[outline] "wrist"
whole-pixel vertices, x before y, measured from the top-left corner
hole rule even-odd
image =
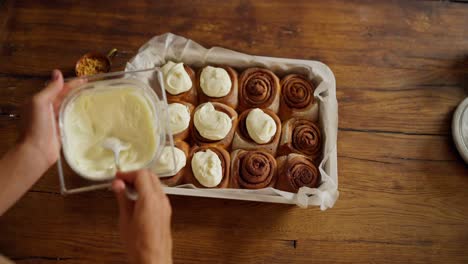
[[[18,143],[16,147],[17,151],[21,157],[23,162],[23,165],[28,167],[32,170],[36,171],[40,175],[46,172],[50,165],[45,158],[44,153],[28,140],[25,140]]]

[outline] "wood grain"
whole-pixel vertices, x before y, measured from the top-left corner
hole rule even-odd
[[[339,131],[338,142],[340,198],[334,208],[322,213],[316,208],[304,210],[294,206],[175,196],[170,197],[173,210],[174,259],[176,263],[432,263],[468,263],[468,238],[468,168],[459,156],[452,142],[450,129],[451,117],[458,103],[468,95],[468,5],[443,1],[255,1],[251,0],[174,2],[170,1],[7,1],[0,2],[0,153],[4,153],[16,140],[21,119],[20,105],[42,88],[52,68],[61,68],[67,76],[73,75],[73,64],[83,54],[92,50],[103,52],[115,47],[120,50],[114,61],[115,70],[122,69],[142,44],[154,35],[171,32],[193,39],[206,46],[221,46],[251,54],[319,60],[330,66],[336,76],[339,107]],[[9,212],[0,218],[0,252],[21,263],[125,263],[125,256],[117,231],[117,209],[111,192],[98,192],[64,197],[59,194],[56,168],[52,168]]]

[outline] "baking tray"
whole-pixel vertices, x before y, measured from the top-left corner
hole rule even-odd
[[[297,194],[282,191],[271,188],[256,190],[234,189],[200,189],[188,184],[175,187],[164,187],[165,192],[169,194],[242,200],[288,204],[295,204],[304,208],[319,205],[322,211],[333,206],[339,196],[338,185],[337,156],[338,106],[336,98],[336,82],[333,73],[328,66],[318,61],[260,56],[250,55],[219,47],[206,48],[191,40],[171,33],[161,35],[155,36],[140,48],[136,56],[129,61],[126,66],[126,71],[131,71],[161,66],[169,60],[183,62],[191,66],[198,67],[211,64],[225,64],[240,70],[251,67],[263,67],[271,70],[281,77],[289,73],[298,73],[306,75],[318,85],[314,94],[319,103],[319,120],[324,137],[324,154],[318,168],[321,174],[322,184],[317,188],[302,187]]]

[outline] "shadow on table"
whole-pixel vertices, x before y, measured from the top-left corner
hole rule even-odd
[[[272,243],[284,243],[280,247],[294,247],[294,239],[289,240],[285,234],[295,223],[292,214],[298,210],[303,210],[294,205],[275,204],[243,201],[203,198],[176,196],[169,196],[173,207],[173,226],[175,241],[174,254],[176,258],[180,246],[185,250],[199,250],[200,262],[205,258],[212,259],[218,259],[220,263],[229,263],[247,256],[255,255],[255,250],[260,248],[268,252],[268,249],[277,250],[278,245],[268,245]],[[194,248],[189,245],[192,240],[197,241],[197,246]],[[272,252],[272,254],[281,254],[281,252]],[[264,256],[269,258],[273,256]]]

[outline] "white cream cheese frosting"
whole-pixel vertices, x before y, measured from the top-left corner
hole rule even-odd
[[[184,152],[180,149],[176,147],[166,146],[162,149],[162,152],[159,158],[153,165],[153,171],[161,176],[172,176],[176,174],[183,168],[186,166],[186,157]],[[173,159],[175,157],[175,165]],[[173,171],[173,173],[169,172]]]
[[[77,96],[74,101],[67,105],[64,111],[63,130],[65,134],[64,151],[72,168],[88,178],[98,180],[104,180],[112,177],[116,170],[113,152],[103,147],[103,142],[106,138],[113,137],[117,138],[125,144],[130,144],[129,148],[120,152],[119,162],[122,171],[128,171],[140,169],[149,163],[154,156],[157,146],[157,140],[155,134],[156,127],[153,109],[149,101],[137,88],[127,87],[123,88],[91,90],[83,92]]]
[[[192,81],[189,75],[186,71],[184,67],[183,63],[176,63],[169,61],[160,69],[163,73],[165,82],[165,90],[172,95],[177,95],[187,91],[192,87]]]
[[[211,140],[220,140],[226,137],[232,127],[232,121],[230,117],[226,113],[216,110],[212,103],[205,103],[200,106],[196,111],[194,115],[194,123],[195,127],[202,137]]]
[[[173,135],[177,134],[185,130],[189,127],[190,121],[190,113],[189,109],[186,105],[179,103],[172,103],[168,105],[169,121],[169,126],[171,131]]]
[[[192,169],[193,174],[200,184],[206,187],[215,187],[221,182],[223,177],[222,172],[222,166],[221,161],[219,157],[216,153],[209,149],[205,151],[201,151],[197,152],[193,155],[191,163]]]
[[[246,125],[247,131],[249,135],[256,143],[261,144],[265,144],[271,141],[271,138],[276,134],[277,128],[276,124],[273,118],[269,115],[265,113],[259,108],[254,108],[256,109],[251,110],[247,116],[246,121]]]
[[[218,67],[206,66],[202,71],[200,77],[200,86],[203,92],[207,95],[211,97],[219,98],[228,95],[232,87],[232,82],[228,73],[225,69]]]

